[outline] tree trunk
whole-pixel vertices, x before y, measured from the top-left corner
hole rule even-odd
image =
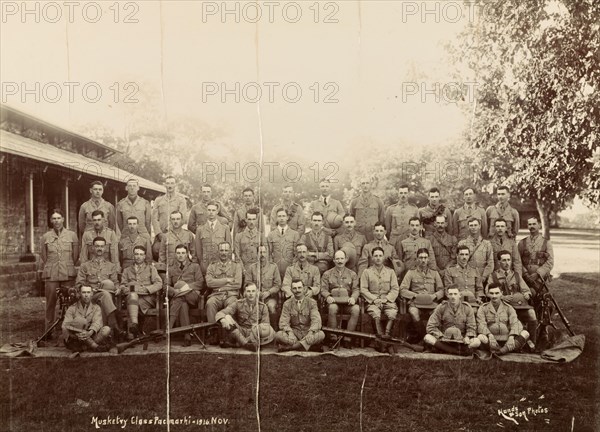
[[[544,237],[548,240],[550,240],[550,225],[549,216],[550,210],[545,207],[543,202],[539,199],[535,199],[536,205],[541,222],[541,230]]]

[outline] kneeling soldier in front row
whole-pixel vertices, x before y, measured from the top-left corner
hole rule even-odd
[[[500,284],[491,284],[488,289],[488,295],[490,302],[484,304],[479,307],[477,313],[478,337],[481,342],[483,347],[498,355],[506,354],[510,352],[517,351],[525,345],[529,337],[529,333],[523,329],[523,326],[517,317],[515,309],[509,304],[504,301],[501,286]]]
[[[476,336],[476,322],[473,310],[469,303],[461,301],[461,295],[457,286],[450,286],[446,288],[446,293],[448,300],[443,302],[435,308],[428,321],[426,330],[428,334],[424,338],[425,344],[444,352],[452,354],[465,355],[471,354],[472,350],[480,346],[481,342]]]
[[[251,351],[256,351],[259,345],[265,345],[273,341],[274,335],[274,331],[269,323],[269,315],[267,306],[258,300],[257,293],[257,286],[253,283],[249,283],[244,290],[244,298],[238,300],[216,314],[216,320],[221,324],[224,329],[229,331],[229,338],[233,343],[226,341],[221,346],[241,346]]]
[[[100,351],[107,351],[111,330],[109,326],[103,326],[101,310],[99,306],[91,302],[92,296],[92,288],[89,286],[80,286],[80,297],[78,301],[67,309],[62,326],[63,335],[65,346],[72,351],[79,352],[87,350]]]

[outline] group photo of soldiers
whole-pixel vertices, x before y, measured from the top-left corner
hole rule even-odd
[[[51,229],[40,240],[40,265],[45,286],[47,343],[52,340],[72,351],[107,351],[121,343],[133,344],[150,334],[173,334],[172,344],[190,346],[197,343],[242,348],[253,351],[271,346],[278,351],[325,351],[363,347],[393,353],[393,343],[407,344],[416,350],[468,356],[478,349],[498,356],[513,352],[541,352],[539,341],[543,293],[554,263],[552,244],[540,233],[540,220],[534,216],[527,219],[528,236],[517,238],[521,223],[518,211],[509,204],[511,193],[507,186],[496,187],[497,203],[486,208],[477,205],[477,191],[471,186],[463,190],[463,204],[452,210],[443,205],[444,198],[436,186],[424,192],[429,202],[420,208],[408,201],[412,190],[406,183],[398,186],[396,203],[388,206],[373,192],[370,178],[360,180],[360,192],[346,207],[330,193],[331,183],[325,179],[319,181],[320,196],[306,205],[296,202],[295,184],[283,184],[279,202],[268,208],[263,207],[258,188],[245,187],[242,192],[242,204],[229,215],[208,183],[201,186],[201,200],[188,209],[187,199],[179,191],[175,176],[164,178],[165,194],[151,202],[138,195],[139,185],[135,177],[126,182],[127,195],[114,206],[103,197],[103,183],[95,180],[90,186],[90,199],[80,206],[77,233],[66,228],[62,209],[53,209],[50,218]],[[207,324],[201,338],[194,332],[194,322]],[[57,305],[63,309],[57,319]]]

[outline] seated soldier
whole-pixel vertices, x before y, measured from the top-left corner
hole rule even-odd
[[[100,306],[102,314],[103,323],[107,323],[114,333],[120,339],[126,336],[121,330],[118,316],[116,312],[117,308],[113,298],[117,291],[119,269],[117,265],[105,259],[106,240],[102,237],[96,237],[91,241],[91,246],[94,251],[94,256],[91,260],[83,262],[79,268],[75,284],[76,288],[83,286],[90,286],[93,292],[92,301]]]
[[[302,349],[308,351],[311,346],[321,343],[324,339],[325,335],[321,329],[322,325],[321,317],[319,313],[317,302],[305,294],[307,290],[301,279],[293,279],[291,283],[291,289],[293,296],[284,303],[279,323],[280,330],[275,334],[275,339],[279,346],[277,351],[281,352]]]
[[[501,355],[520,350],[526,343],[529,337],[529,333],[522,326],[513,307],[502,299],[502,290],[500,284],[491,284],[488,288],[488,295],[490,302],[485,303],[479,307],[476,316],[478,328],[478,337],[483,347],[488,350],[497,355]]]
[[[470,304],[461,301],[461,295],[457,286],[450,286],[446,288],[447,300],[438,305],[432,313],[428,321],[426,329],[427,333],[423,340],[425,344],[436,349],[447,353],[461,355],[468,355],[472,354],[472,350],[480,346],[481,342],[477,337],[476,328],[476,322],[473,310]]]
[[[244,290],[244,298],[238,300],[216,314],[216,321],[221,323],[222,327],[229,332],[228,338],[231,342],[226,341],[222,343],[222,347],[235,346],[240,346],[252,351],[257,351],[258,347],[272,342],[274,337],[275,333],[269,322],[268,307],[257,299],[257,286],[253,283],[248,283]]]
[[[334,259],[335,267],[329,270],[324,273],[321,282],[321,294],[327,303],[328,311],[328,327],[333,328],[337,328],[337,315],[339,311],[350,314],[350,318],[347,324],[347,330],[354,331],[358,323],[360,311],[358,300],[360,293],[357,274],[346,267],[347,256],[342,249],[334,253]],[[335,337],[331,337],[334,343]]]
[[[219,261],[210,263],[208,266],[206,276],[206,283],[209,293],[208,299],[206,305],[207,321],[215,324],[217,312],[236,302],[242,283],[243,267],[241,263],[234,262],[231,258],[232,254],[231,247],[227,241],[219,243],[218,247]],[[213,343],[217,342],[213,339]]]
[[[175,246],[175,256],[176,262],[169,266],[167,274],[168,278],[167,291],[167,295],[171,300],[169,312],[169,328],[173,328],[178,319],[180,326],[186,326],[190,325],[189,311],[190,307],[197,307],[201,299],[201,293],[204,283],[200,265],[197,262],[190,262],[189,251],[186,245],[180,244]],[[191,338],[190,334],[185,334],[183,346],[191,346]]]
[[[286,296],[288,298],[292,297],[291,284],[292,280],[296,278],[301,279],[309,297],[316,297],[320,291],[320,282],[321,278],[319,268],[308,262],[308,250],[306,245],[302,243],[298,243],[296,246],[296,262],[292,265],[288,266],[286,270],[282,285],[282,290]]]
[[[79,300],[67,309],[62,325],[62,330],[65,346],[72,351],[79,352],[87,350],[98,351],[107,351],[111,333],[111,329],[107,326],[103,326],[102,319],[102,314],[99,306],[91,302],[92,296],[92,288],[83,284],[79,289]]]
[[[398,307],[396,302],[399,292],[399,288],[396,273],[391,269],[383,265],[384,255],[384,250],[378,246],[371,250],[373,265],[365,270],[364,270],[360,278],[360,292],[367,303],[367,312],[373,319],[375,323],[377,335],[383,338],[389,338],[398,312]],[[384,313],[388,321],[384,332],[381,321],[381,314]]]
[[[417,252],[417,267],[413,269],[409,269],[404,277],[400,286],[400,294],[403,298],[408,300],[408,314],[411,320],[415,323],[417,335],[416,334],[417,341],[421,341],[426,333],[425,326],[425,320],[421,318],[421,313],[420,309],[434,309],[444,296],[444,288],[439,273],[429,267],[430,257],[428,248],[420,248]],[[406,320],[402,320],[400,324],[401,328],[401,335],[404,336],[407,332],[406,328],[408,324]]]
[[[151,263],[146,262],[146,248],[143,246],[134,246],[134,264],[123,271],[120,290],[126,297],[129,326],[129,331],[135,338],[143,330],[143,318],[149,309],[156,307],[157,302],[156,295],[162,288],[162,280],[159,276],[157,271]],[[139,316],[141,311],[142,317]]]
[[[256,284],[259,291],[259,299],[266,304],[269,311],[270,323],[274,329],[278,327],[277,309],[279,292],[281,288],[281,277],[278,267],[275,263],[269,262],[268,255],[268,251],[266,245],[260,245],[258,248],[259,261],[251,266],[249,274],[247,275],[248,281]]]
[[[534,345],[536,341],[537,319],[535,311],[528,303],[531,296],[531,291],[521,276],[512,270],[512,259],[510,251],[502,250],[497,253],[497,258],[500,263],[500,269],[492,273],[489,282],[488,287],[492,284],[499,284],[502,288],[504,301],[512,306],[516,311],[518,319],[523,323],[527,323],[527,330],[530,335],[531,344]]]

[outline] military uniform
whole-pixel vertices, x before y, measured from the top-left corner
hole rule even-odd
[[[188,247],[189,253],[191,256],[191,260],[195,262],[197,260],[196,245],[193,234],[188,230],[181,228],[177,232],[170,228],[161,242],[159,252],[159,258],[158,262],[164,264],[168,267],[176,263],[176,246],[180,244]]]
[[[463,337],[475,338],[477,336],[476,329],[477,329],[475,317],[472,307],[468,303],[464,302],[459,303],[455,309],[448,301],[442,301],[434,310],[429,318],[426,328],[427,333],[438,339],[443,337],[445,332],[450,328],[457,328]]]
[[[333,244],[333,240],[330,235],[326,233],[322,228],[318,233],[312,230],[304,234],[301,238],[300,242],[305,244],[309,253],[316,253],[317,255],[315,262],[322,261],[327,262],[328,269],[332,267],[334,251]]]
[[[331,228],[327,219],[327,215],[330,213],[334,213],[340,216],[344,216],[345,210],[341,202],[333,198],[332,199],[330,195],[326,197],[320,196],[318,200],[315,200],[310,203],[308,214],[312,216],[313,212],[319,212],[323,215],[323,219],[324,225],[323,229],[328,235],[335,236],[340,228],[336,229]]]
[[[249,342],[259,346],[260,341],[257,330],[253,331],[258,325],[263,324],[268,325],[271,333],[275,333],[269,322],[269,315],[267,306],[260,301],[255,303],[250,302],[246,299],[239,299],[226,307],[217,313],[215,318],[217,322],[229,315],[234,319],[237,325],[229,334],[238,346],[242,346]]]
[[[321,295],[325,300],[331,295],[331,291],[335,289],[344,289],[348,297],[355,300],[355,305],[331,303],[327,305],[328,309],[328,327],[333,328],[337,328],[337,315],[339,311],[350,314],[350,318],[347,325],[347,329],[352,331],[355,330],[358,323],[360,308],[358,302],[360,292],[358,275],[353,271],[345,267],[340,270],[335,267],[323,273],[321,281]]]
[[[490,236],[489,240],[492,245],[493,250],[494,262],[494,270],[500,270],[500,262],[497,257],[497,253],[500,251],[505,250],[511,253],[512,262],[513,270],[521,275],[522,275],[522,265],[521,260],[516,241],[512,238],[504,237],[500,237],[496,234]]]
[[[127,218],[134,216],[138,218],[138,231],[146,233],[150,233],[152,220],[152,210],[149,201],[137,195],[133,203],[128,196],[119,201],[116,206],[117,224],[121,232],[127,227]]]
[[[117,234],[111,228],[105,228],[99,232],[94,229],[85,231],[82,237],[81,244],[81,250],[79,259],[81,264],[94,258],[96,254],[93,243],[93,239],[97,237],[103,237],[106,241],[105,245],[104,258],[109,261],[119,265],[119,261],[118,244],[119,240]]]
[[[385,209],[383,201],[375,195],[369,193],[366,197],[362,194],[352,200],[349,207],[349,213],[355,217],[356,222],[356,226],[355,230],[363,234],[369,242],[374,239],[373,232],[375,223],[379,222],[384,223],[385,221]]]
[[[195,233],[197,232],[198,228],[202,226],[208,222],[207,205],[204,201],[200,201],[191,208],[188,220],[187,227],[190,232]],[[217,218],[222,224],[227,226],[229,231],[229,219],[223,212],[223,208],[219,202],[215,201],[217,204],[219,209]]]
[[[448,268],[447,269],[444,276],[444,285],[447,287],[454,284],[456,285],[461,293],[467,291],[477,298],[484,297],[483,284],[482,280],[479,276],[478,270],[468,265],[463,268],[459,263]]]
[[[118,277],[119,269],[117,265],[102,258],[88,261],[82,264],[79,268],[75,284],[76,287],[86,286],[90,286],[93,291],[92,301],[100,306],[104,320],[117,309],[112,296],[118,283]]]
[[[291,346],[298,342],[307,350],[313,345],[320,343],[325,339],[325,335],[321,329],[322,323],[316,300],[307,297],[299,301],[292,297],[285,302],[283,306],[279,324],[280,331],[276,332],[275,339],[279,344]]]
[[[248,210],[253,209],[259,210],[258,211],[255,230],[256,229],[263,232],[262,228],[263,224],[263,215],[262,210],[260,210],[257,204],[253,204],[252,206],[248,206],[242,203],[234,212],[233,221],[233,240],[235,241],[238,234],[242,232],[247,228],[243,227],[240,227],[240,223],[246,220],[246,215]]]
[[[219,260],[210,264],[207,269],[206,274],[206,286],[211,290],[206,304],[207,318],[208,322],[212,323],[216,322],[216,315],[218,311],[234,303],[238,297],[242,282],[243,268],[241,264],[230,260],[223,262]],[[232,278],[233,282],[229,283],[226,278]]]
[[[420,311],[413,300],[418,294],[424,294],[435,295],[438,302],[444,297],[444,286],[438,272],[428,268],[422,272],[420,268],[416,268],[407,271],[400,286],[400,295],[408,301],[408,312],[415,322],[421,319]]]
[[[446,233],[452,236],[455,234],[454,223],[451,210],[442,204],[433,209],[430,204],[418,209],[418,215],[423,225],[425,232],[425,236],[428,236],[436,231],[434,226],[435,220],[437,216],[444,216],[447,223]]]
[[[517,317],[515,309],[508,303],[501,301],[497,310],[491,302],[485,303],[478,308],[476,317],[478,328],[478,333],[488,338],[491,333],[495,338],[507,340],[509,336],[519,336],[523,330],[523,326]],[[505,334],[493,333],[489,327],[496,329],[502,327],[506,330]],[[488,342],[485,339],[483,343]]]
[[[490,206],[486,209],[486,214],[489,224],[489,237],[495,236],[495,221],[500,218],[504,219],[507,224],[507,229],[506,233],[509,238],[514,238],[517,234],[520,228],[520,219],[518,211],[511,207],[508,203],[503,207],[499,201],[496,205]]]
[[[218,220],[213,221],[214,227],[211,227],[211,223],[207,222],[196,229],[195,249],[197,260],[201,265],[203,272],[207,273],[207,269],[210,263],[215,262],[219,260],[218,245],[222,242],[227,242],[231,245],[232,243],[231,234],[228,226],[222,223]]]
[[[396,244],[396,249],[399,259],[403,262],[406,271],[418,267],[417,251],[422,248],[428,249],[429,255],[429,262],[428,266],[433,270],[437,270],[436,258],[431,243],[428,239],[420,237],[414,237],[412,234],[402,240],[398,240]]]
[[[248,273],[253,265],[258,262],[259,258],[258,253],[258,246],[266,243],[263,233],[256,229],[250,230],[247,228],[237,234],[234,241],[234,251],[236,259],[242,262],[246,273]]]
[[[99,306],[92,303],[86,306],[79,301],[67,308],[62,325],[62,332],[65,342],[65,346],[73,351],[83,351],[89,348],[93,349],[102,344],[108,339],[111,333],[111,329],[107,326],[103,326],[102,315]],[[85,331],[91,330],[95,333],[91,337],[85,340],[78,339],[69,328],[78,328]]]
[[[524,273],[531,274],[537,273],[541,277],[546,280],[550,278],[550,273],[553,267],[554,258],[552,245],[550,241],[545,239],[540,233],[534,237],[528,236],[519,241],[518,245],[518,249],[522,262]]]
[[[170,328],[173,328],[178,318],[181,326],[185,326],[190,325],[189,308],[198,306],[201,299],[201,291],[204,285],[204,280],[201,269],[199,264],[186,260],[182,263],[177,261],[168,267],[168,285],[173,288],[178,281],[182,281],[189,285],[191,290],[182,295],[172,298],[169,311],[170,317]]]
[[[358,261],[361,257],[363,248],[367,244],[366,237],[362,234],[358,232],[354,231],[351,233],[345,232],[337,234],[334,240],[334,250],[336,251],[340,250],[345,243],[352,243],[355,247],[357,260],[356,261],[356,265],[353,270],[358,273]]]
[[[358,276],[360,277],[365,270],[372,265],[372,252],[375,247],[381,247],[384,252],[384,262],[389,259],[393,261],[398,261],[397,253],[395,247],[386,240],[384,239],[380,241],[374,240],[365,245],[363,249],[362,248],[362,253],[358,262]]]
[[[176,193],[169,197],[167,194],[159,196],[154,202],[154,205],[152,211],[152,224],[155,234],[166,233],[169,227],[170,218],[170,214],[175,211],[181,212],[182,216],[182,221],[187,221],[187,202],[185,196],[179,193]],[[188,230],[195,233],[195,231],[191,229],[188,224]],[[139,223],[143,223],[141,219]]]
[[[456,263],[457,253],[457,246],[458,242],[456,237],[445,232],[441,234],[436,231],[432,231],[427,238],[430,242],[433,249],[438,270],[443,278],[446,269]]]
[[[468,224],[468,220],[473,217],[479,220],[481,224],[481,235],[484,236],[488,233],[487,218],[486,211],[481,207],[476,204],[469,205],[465,204],[454,211],[453,221],[456,235],[459,241],[464,239],[469,235]]]
[[[156,307],[156,293],[161,289],[163,284],[155,267],[149,263],[143,263],[140,265],[134,264],[123,271],[121,282],[122,292],[128,293],[128,304],[132,297],[138,297],[137,302],[139,309],[144,315],[150,309]],[[134,293],[130,292],[130,285],[134,285]],[[137,294],[137,296],[132,296],[132,294]]]
[[[134,264],[134,257],[133,250],[135,246],[143,246],[146,250],[146,262],[152,262],[152,247],[149,234],[136,232],[131,234],[128,229],[126,229],[122,234],[118,244],[119,252],[119,259],[122,270]]]
[[[301,205],[294,202],[292,202],[288,205],[280,201],[280,203],[276,204],[273,208],[270,214],[270,223],[271,227],[277,227],[277,209],[283,208],[287,212],[289,216],[288,223],[287,222],[288,227],[297,232],[301,235],[305,233],[305,220],[304,211]]]
[[[248,280],[256,284],[258,289],[259,293],[269,292],[269,296],[265,302],[271,314],[275,314],[276,311],[278,295],[280,291],[282,282],[278,267],[274,263],[268,262],[264,265],[258,262],[250,266],[250,270],[247,276]]]
[[[389,320],[393,320],[397,317],[398,308],[396,302],[399,292],[399,288],[397,278],[394,271],[384,266],[379,269],[375,266],[371,266],[363,271],[360,277],[360,293],[368,304],[367,311],[373,319],[380,320],[382,311]],[[377,299],[381,299],[385,302],[378,306],[373,303]]]
[[[287,267],[282,285],[282,290],[287,297],[292,296],[291,286],[292,280],[297,278],[302,280],[303,285],[306,289],[310,288],[310,293],[308,293],[307,297],[317,296],[320,291],[321,278],[319,268],[307,262],[304,265],[303,269],[298,261],[292,265]]]
[[[280,276],[283,280],[287,267],[293,263],[296,251],[296,246],[300,240],[299,234],[288,226],[285,227],[282,235],[282,227],[277,226],[271,230],[267,237],[271,262],[275,263],[278,267],[280,272]]]
[[[54,229],[47,232],[41,237],[40,246],[40,261],[42,268],[42,278],[45,282],[46,312],[46,325],[47,327],[54,322],[57,297],[56,290],[58,288],[68,289],[74,285],[76,273],[75,264],[79,255],[79,246],[77,235],[72,231],[62,228],[58,234]]]
[[[409,223],[409,219],[413,217],[417,217],[419,212],[418,208],[414,205],[407,202],[403,204],[397,203],[388,207],[385,212],[385,223],[387,230],[388,239],[391,244],[396,244],[397,241],[405,239],[409,234],[410,230]]]
[[[102,198],[97,202],[91,199],[83,203],[80,207],[78,218],[78,228],[80,235],[83,235],[84,231],[94,229],[91,213],[97,209],[102,211],[107,222],[107,227],[113,230],[116,230],[115,215],[115,207],[110,203]]]
[[[473,237],[469,236],[466,238],[459,241],[458,246],[466,245],[470,251],[469,264],[478,270],[479,277],[485,282],[494,269],[494,256],[492,244],[488,240],[484,240],[480,236],[476,241]]]

